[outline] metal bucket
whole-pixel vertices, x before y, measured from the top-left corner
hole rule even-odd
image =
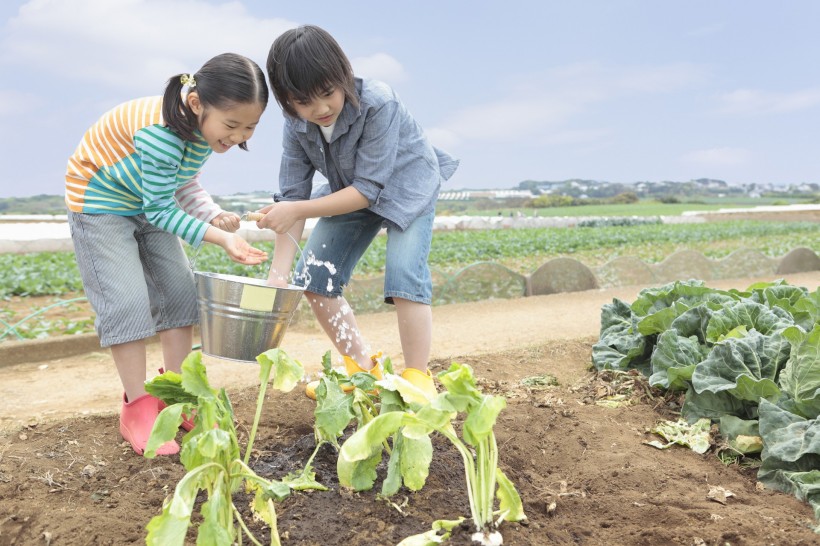
[[[258,355],[270,349],[278,347],[302,296],[305,288],[293,285],[283,288],[269,286],[262,280],[218,273],[194,272],[197,288],[202,347],[202,352],[207,355],[225,359],[248,362],[255,362]]]

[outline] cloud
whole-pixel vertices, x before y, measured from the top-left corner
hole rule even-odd
[[[586,113],[595,105],[614,101],[620,98],[675,92],[704,81],[705,70],[700,66],[687,63],[642,67],[605,66],[598,63],[580,63],[555,68],[542,74],[525,74],[512,81],[504,82],[505,95],[496,100],[470,106],[454,113],[434,130],[449,135],[452,140],[459,141],[471,139],[500,140],[538,135],[544,142],[576,142],[600,139],[609,129],[564,128],[570,121]]]
[[[371,78],[383,81],[390,84],[395,84],[403,81],[407,79],[406,73],[400,62],[393,57],[385,53],[377,53],[370,56],[351,59],[355,75],[362,77]]]
[[[788,113],[815,107],[820,103],[820,88],[811,88],[797,91],[780,93],[749,89],[740,89],[729,93],[723,94],[720,98],[721,105],[720,109],[723,113],[744,115],[757,114]]]
[[[19,64],[28,68],[47,71],[50,76],[119,88],[157,90],[170,75],[198,69],[207,59],[220,53],[231,51],[246,55],[261,63],[275,37],[297,24],[281,19],[260,19],[249,14],[241,2],[234,1],[215,4],[200,0],[28,0],[5,26],[0,44],[0,62],[6,65]]]
[[[738,166],[747,163],[751,157],[751,153],[743,148],[722,147],[692,151],[684,155],[683,160],[688,163],[691,163],[706,167],[719,167]]]

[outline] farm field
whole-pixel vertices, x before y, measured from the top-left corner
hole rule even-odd
[[[573,257],[589,267],[599,266],[618,257],[634,256],[648,263],[658,263],[679,250],[694,250],[711,259],[721,259],[740,249],[755,249],[770,257],[779,257],[798,247],[807,247],[819,252],[820,222],[799,222],[728,221],[702,224],[606,226],[583,228],[541,228],[447,231],[435,232],[430,258],[431,268],[449,276],[476,262],[485,261],[497,263],[523,275],[529,274],[552,258]],[[5,300],[0,310],[0,324],[13,325],[32,314],[36,316],[20,325],[15,335],[9,333],[0,342],[21,338],[41,338],[56,335],[93,332],[93,315],[87,303],[82,300],[81,284],[72,252],[54,252],[30,254],[0,254],[0,296]],[[247,267],[234,264],[217,248],[207,244],[196,257],[197,268],[206,271],[265,278],[266,266]],[[385,238],[377,238],[365,254],[354,273],[354,278],[361,279],[376,276],[383,272]],[[259,242],[258,247],[271,251],[272,245],[267,242]]]
[[[505,544],[733,544],[815,544],[811,507],[787,495],[759,489],[755,480],[755,467],[746,461],[724,466],[714,449],[701,456],[681,446],[661,451],[642,442],[660,438],[648,431],[661,419],[674,419],[680,400],[649,389],[638,379],[619,381],[590,371],[591,345],[597,340],[601,305],[615,298],[632,301],[641,286],[436,307],[433,372],[444,370],[454,361],[473,366],[482,390],[508,399],[496,425],[500,466],[518,488],[529,523],[502,523]],[[143,542],[147,522],[161,510],[162,501],[184,474],[176,457],[144,460],[122,445],[117,430],[118,379],[105,353],[91,353],[71,358],[0,368],[0,425],[0,497],[14,500],[0,506],[0,544],[126,544]],[[339,489],[335,476],[335,451],[324,447],[314,462],[318,478],[330,491],[295,493],[276,507],[283,545],[395,544],[408,535],[428,530],[432,520],[469,515],[460,458],[446,442],[436,440],[428,484],[418,493],[403,490],[389,503],[376,497],[375,491],[353,494]],[[298,388],[286,394],[269,389],[251,463],[259,474],[277,478],[303,465],[313,448],[313,404]],[[211,384],[225,386],[235,408],[240,430],[247,434],[256,404],[256,366],[207,360]],[[286,334],[282,347],[314,373],[328,344],[319,331],[293,329]],[[363,315],[360,325],[372,343],[401,363],[392,314]],[[787,276],[788,283],[815,289],[820,283],[820,271]],[[718,288],[744,288],[761,278],[707,283]],[[620,394],[632,403],[608,408],[603,399]],[[554,376],[553,386],[521,380]],[[462,532],[449,544],[469,544]],[[158,347],[151,346],[151,362],[159,362]],[[714,497],[715,487],[732,495]],[[260,539],[267,536],[256,526]]]

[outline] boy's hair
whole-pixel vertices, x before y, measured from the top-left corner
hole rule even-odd
[[[321,95],[330,88],[339,88],[343,90],[346,100],[356,107],[359,105],[351,63],[335,39],[326,31],[319,27],[311,25],[305,25],[287,31],[277,37],[270,49],[267,61],[267,71],[276,100],[286,114],[294,118],[299,117],[290,101],[309,101]]]
[[[166,86],[162,103],[162,114],[165,124],[184,140],[191,141],[199,140],[195,133],[199,128],[199,121],[182,96],[183,85],[189,85],[189,92],[196,92],[207,113],[207,108],[228,109],[238,104],[259,103],[264,111],[268,102],[269,92],[263,71],[255,62],[241,55],[230,53],[224,53],[210,59],[194,74],[181,74],[171,77]],[[247,151],[247,143],[243,142],[238,146]],[[188,77],[193,77],[194,84],[189,83]]]

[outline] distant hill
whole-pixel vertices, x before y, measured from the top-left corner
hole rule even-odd
[[[66,214],[66,207],[63,195],[49,195],[43,194],[38,196],[0,198],[0,214],[30,214],[61,215]]]
[[[745,196],[752,197],[773,196],[814,198],[820,194],[820,184],[814,183],[791,184],[786,186],[771,184],[739,184],[733,185],[718,179],[701,178],[684,182],[670,181],[653,182],[649,181],[639,181],[631,183],[616,183],[605,181],[578,179],[571,179],[559,181],[546,181],[524,180],[517,185],[518,190],[530,190],[536,195],[552,194],[594,198],[608,198],[627,192],[633,192],[641,198],[653,198],[685,196],[689,198],[696,196]]]
[[[820,183],[809,183],[784,185],[764,184],[746,184],[734,185],[718,179],[701,178],[685,182],[665,181],[658,182],[644,181],[621,183],[582,179],[572,179],[557,181],[526,180],[511,188],[446,190],[441,195],[441,201],[478,200],[517,200],[522,203],[538,196],[549,195],[563,195],[580,199],[609,199],[622,194],[634,194],[641,199],[674,200],[678,198],[683,201],[706,197],[758,197],[800,199],[816,202],[820,199]],[[43,195],[28,197],[16,197],[0,198],[0,214],[37,214],[62,215],[66,213],[63,195]],[[256,210],[273,201],[269,192],[259,191],[213,197],[215,202],[226,210],[240,212]]]

